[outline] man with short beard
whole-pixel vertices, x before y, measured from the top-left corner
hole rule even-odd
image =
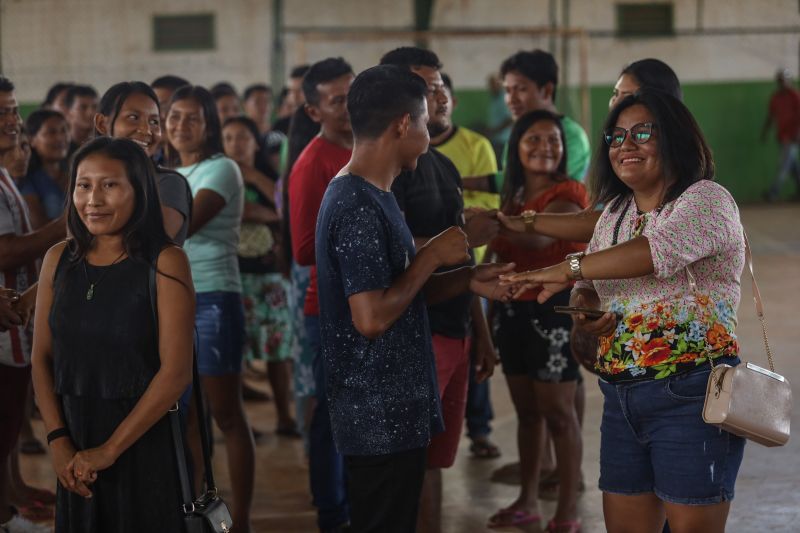
[[[427,468],[420,505],[418,529],[423,532],[438,532],[441,527],[442,468],[453,466],[465,415],[471,341],[479,344],[476,366],[477,379],[482,382],[492,374],[495,360],[488,328],[479,300],[467,292],[428,308],[445,431],[432,437],[427,454]],[[491,211],[475,213],[467,220],[464,215],[461,177],[452,162],[433,147],[420,156],[415,170],[402,172],[392,185],[392,190],[414,238],[415,245],[418,250],[431,238],[452,226],[460,226],[467,235],[470,248],[486,244],[497,234],[499,226]],[[427,100],[429,117],[427,126],[431,139],[449,130],[448,99],[440,72],[442,64],[432,51],[411,47],[401,47],[385,54],[381,60],[382,65],[390,64],[406,68],[423,78],[428,88]],[[471,336],[473,320],[476,332],[474,341]]]

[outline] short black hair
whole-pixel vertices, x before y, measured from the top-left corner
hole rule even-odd
[[[281,105],[282,104],[289,94],[289,88],[285,87],[281,89],[281,90],[278,97],[278,101]]]
[[[353,69],[343,58],[339,57],[335,58],[331,57],[315,63],[310,67],[303,78],[302,89],[307,103],[313,105],[319,104],[319,93],[317,87],[320,84],[326,83],[348,74],[353,74]]]
[[[295,66],[291,69],[289,77],[292,78],[303,78],[306,74],[310,68],[311,65],[305,64]]]
[[[214,99],[215,101],[223,97],[228,96],[235,96],[238,100],[238,94],[232,84],[228,82],[223,81],[217,83],[210,88],[209,91]]]
[[[57,82],[48,89],[45,98],[40,107],[45,108],[53,105],[53,104],[57,98],[62,92],[71,88],[74,84],[70,82]]]
[[[380,61],[380,65],[393,65],[403,67],[409,69],[419,67],[430,67],[438,70],[442,68],[442,64],[435,53],[426,49],[415,47],[400,47],[384,54]]]
[[[712,153],[699,126],[688,108],[678,99],[662,91],[643,89],[632,95],[627,96],[610,111],[597,143],[592,183],[593,201],[596,205],[614,202],[611,206],[612,211],[618,209],[622,202],[630,195],[631,191],[614,172],[609,155],[609,147],[606,143],[603,132],[614,128],[622,112],[635,105],[644,105],[652,115],[657,134],[658,149],[662,173],[665,178],[674,182],[667,191],[663,202],[668,202],[677,198],[690,186],[699,180],[714,180],[715,168]]]
[[[271,87],[265,84],[261,83],[255,83],[257,84],[252,84],[245,88],[242,99],[246,102],[255,92],[266,92],[270,95],[272,95],[272,91]]]
[[[654,58],[646,58],[629,64],[621,71],[620,76],[627,74],[633,76],[639,84],[641,89],[658,90],[662,91],[682,101],[683,97],[682,91],[678,77],[671,67],[662,61]]]
[[[530,51],[519,51],[507,59],[502,63],[500,68],[501,76],[505,76],[509,72],[516,71],[532,81],[539,87],[543,87],[548,83],[553,83],[553,100],[555,103],[559,69],[553,55],[540,49]]]
[[[189,81],[181,77],[173,75],[165,75],[157,78],[150,84],[153,89],[161,88],[171,90],[176,90],[181,87],[186,85],[190,85]]]
[[[447,88],[450,92],[452,96],[453,93],[453,86],[451,77],[447,74],[445,73],[441,73],[441,75],[443,83]]]
[[[84,85],[76,84],[69,88],[65,96],[65,105],[67,109],[71,108],[76,100],[74,99],[81,97],[98,98],[98,93],[94,88],[88,85]]]
[[[10,92],[14,91],[15,87],[11,80],[5,77],[0,75],[0,92]]]
[[[388,128],[392,121],[409,113],[414,120],[423,112],[427,88],[423,79],[405,68],[394,65],[380,65],[365,70],[356,77],[350,88],[347,99],[347,107],[350,117],[354,138],[377,138]]]

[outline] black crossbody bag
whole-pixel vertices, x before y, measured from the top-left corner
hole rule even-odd
[[[233,523],[229,510],[220,496],[214,480],[210,454],[208,430],[203,412],[203,398],[197,364],[197,344],[195,341],[193,349],[193,392],[195,400],[202,447],[205,475],[205,492],[195,500],[188,471],[178,401],[169,412],[170,422],[182,499],[181,510],[183,514],[186,533],[229,533]],[[150,268],[149,281],[151,304],[156,332],[158,332],[158,321],[155,264]]]

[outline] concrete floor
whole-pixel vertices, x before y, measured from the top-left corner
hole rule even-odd
[[[753,247],[756,272],[765,303],[768,330],[777,370],[794,384],[795,397],[800,399],[800,360],[797,349],[800,344],[800,321],[797,316],[800,299],[800,205],[789,205],[744,207],[742,217]],[[748,443],[739,477],[727,531],[735,533],[800,531],[800,437],[796,436],[785,447],[775,449]],[[448,533],[484,532],[487,517],[500,507],[511,503],[518,488],[489,482],[489,476],[496,467],[516,459],[515,439],[516,421],[502,375],[499,371],[492,380],[495,414],[493,439],[504,452],[500,459],[485,461],[470,459],[467,440],[463,439],[455,466],[444,474],[444,531]],[[307,471],[301,443],[269,435],[257,446],[256,487],[253,516],[255,531],[280,533],[315,532],[315,516],[307,489]],[[584,470],[587,489],[580,501],[584,532],[604,532],[600,493],[597,489],[599,446],[600,392],[590,378],[587,382],[587,409],[584,433]],[[738,333],[742,349],[742,358],[766,366],[760,327],[751,303],[749,278],[743,277]],[[23,471],[29,481],[53,487],[54,479],[47,458],[23,457]],[[275,421],[273,404],[251,404],[247,408],[256,428],[274,428]],[[225,497],[228,483],[223,446],[218,446],[215,461],[217,477]],[[553,504],[543,501],[542,511],[546,518],[553,514]],[[795,409],[793,420],[795,431],[800,431],[800,410]],[[37,433],[42,434],[41,422],[36,422]]]

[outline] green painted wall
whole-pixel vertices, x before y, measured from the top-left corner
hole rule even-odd
[[[778,146],[772,131],[766,142],[761,142],[760,135],[769,98],[775,86],[773,81],[763,82],[732,82],[693,84],[683,85],[685,101],[700,125],[714,153],[717,171],[717,180],[727,188],[740,203],[760,201],[763,193],[768,187],[777,171]],[[459,124],[478,129],[484,124],[489,97],[486,90],[456,90],[459,102],[454,112],[454,120]],[[590,139],[594,149],[606,114],[612,86],[592,86],[590,90],[591,112],[591,125]],[[562,112],[579,108],[577,91],[571,90],[559,95]],[[789,198],[794,191],[794,184],[787,179],[784,195]]]

